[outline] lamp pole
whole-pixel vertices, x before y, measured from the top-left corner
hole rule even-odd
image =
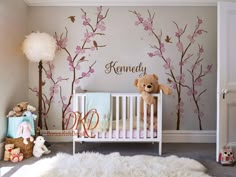
[[[41,59],[38,66],[39,72],[39,91],[38,95],[39,93],[38,98],[38,125],[40,128],[41,130],[42,128],[42,68],[43,68],[42,64],[42,60]]]

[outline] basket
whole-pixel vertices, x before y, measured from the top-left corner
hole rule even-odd
[[[23,138],[5,138],[5,144],[14,144],[15,148],[20,148],[21,154],[22,152],[25,159],[31,157],[33,154],[33,150],[34,142],[30,142],[29,138],[26,140],[28,140],[28,144],[27,145],[23,143]]]

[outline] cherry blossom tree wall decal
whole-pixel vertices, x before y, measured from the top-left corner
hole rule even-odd
[[[60,97],[62,105],[61,113],[62,115],[62,130],[66,129],[65,128],[66,114],[71,110],[71,106],[73,91],[76,85],[79,85],[81,79],[88,77],[95,72],[94,71],[93,67],[96,62],[95,60],[89,67],[87,71],[82,71],[81,64],[90,61],[85,54],[91,52],[97,51],[98,49],[107,46],[105,45],[101,45],[96,39],[97,36],[105,35],[104,32],[106,30],[105,21],[104,21],[108,14],[109,8],[104,12],[102,7],[98,7],[95,19],[95,23],[93,25],[91,18],[89,18],[86,12],[81,8],[82,14],[82,24],[86,29],[84,33],[84,37],[81,44],[78,44],[75,48],[74,54],[68,51],[67,47],[67,43],[68,39],[67,36],[68,32],[67,27],[65,35],[63,33],[59,36],[55,32],[55,38],[57,42],[58,50],[62,50],[66,52],[67,56],[67,60],[69,68],[68,68],[71,73],[71,85],[69,89],[64,89],[60,86],[59,91],[60,89]],[[70,92],[68,99],[63,92]]]
[[[50,107],[53,102],[53,98],[56,93],[60,94],[59,95],[60,101],[58,101],[62,104],[61,111],[61,130],[65,130],[66,116],[71,110],[72,99],[73,95],[73,91],[75,87],[79,86],[81,79],[87,78],[94,74],[94,70],[93,66],[96,64],[96,60],[92,62],[88,68],[84,70],[82,66],[83,62],[89,62],[90,52],[94,52],[99,50],[107,45],[100,44],[96,38],[98,36],[103,36],[106,29],[105,20],[107,17],[109,9],[103,10],[103,7],[99,6],[101,7],[97,7],[96,15],[94,18],[90,18],[85,10],[81,8],[82,16],[81,15],[82,22],[82,26],[85,27],[80,29],[85,29],[83,36],[84,36],[80,44],[78,43],[73,52],[69,51],[68,46],[68,30],[69,29],[65,28],[65,32],[59,35],[55,31],[55,37],[57,44],[57,51],[63,51],[67,54],[66,60],[68,67],[68,71],[72,75],[68,78],[64,78],[60,75],[56,80],[52,78],[54,66],[52,63],[48,63],[49,70],[44,69],[44,73],[46,76],[46,80],[50,80],[52,82],[52,86],[48,89],[50,90],[49,97],[43,92],[44,98],[43,102],[44,108],[43,114],[45,118],[45,128],[48,129],[48,125],[46,123],[46,119],[50,110]],[[65,80],[71,84],[65,88],[58,83],[63,82],[61,81]],[[33,88],[29,89],[37,94],[38,92],[37,87]],[[74,24],[77,20],[73,22]],[[95,19],[94,21],[91,19]],[[44,82],[47,83],[47,81]]]
[[[137,21],[135,23],[136,26],[142,26],[144,30],[148,32],[156,40],[155,44],[149,45],[152,51],[148,53],[149,58],[156,57],[161,58],[164,63],[163,67],[165,68],[167,76],[168,76],[167,80],[168,82],[176,92],[177,97],[177,101],[176,110],[177,108],[176,117],[176,130],[180,130],[180,120],[183,115],[184,111],[184,102],[182,98],[183,88],[187,88],[187,95],[191,96],[196,108],[195,112],[197,115],[199,123],[199,129],[202,130],[202,126],[201,119],[203,117],[203,113],[200,109],[199,103],[201,95],[207,91],[205,89],[199,92],[197,88],[201,86],[203,77],[207,75],[211,71],[212,65],[208,65],[203,72],[203,64],[204,58],[201,57],[204,51],[203,47],[198,44],[198,50],[196,50],[196,39],[204,33],[208,32],[201,27],[203,21],[197,16],[197,22],[192,33],[188,34],[187,37],[188,41],[184,43],[186,36],[188,24],[181,28],[174,20],[173,23],[176,28],[176,31],[174,35],[176,40],[176,44],[171,38],[169,34],[163,34],[161,29],[159,33],[154,29],[154,23],[155,13],[151,14],[148,9],[148,17],[145,19],[141,14],[136,11],[129,11],[137,17]],[[176,62],[177,57],[173,58],[169,57],[167,50],[168,45],[174,44],[174,43],[179,54],[179,58],[178,67],[173,63]],[[191,79],[191,83],[186,83],[186,74],[190,74]],[[192,61],[194,61],[190,70],[188,67]],[[197,54],[193,51],[198,51]],[[165,39],[162,37],[166,35]]]

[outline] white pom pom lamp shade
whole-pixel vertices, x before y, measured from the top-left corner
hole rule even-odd
[[[23,44],[22,48],[24,53],[29,60],[34,62],[45,61],[49,61],[53,60],[55,56],[56,46],[56,41],[53,37],[46,33],[34,32],[25,37]]]

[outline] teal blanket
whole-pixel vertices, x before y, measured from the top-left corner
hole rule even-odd
[[[98,130],[104,130],[108,129],[109,123],[110,114],[111,110],[111,97],[110,93],[86,93],[86,111],[88,112],[93,109],[96,109],[99,116],[99,120],[98,124],[96,128]],[[91,117],[91,115],[87,118],[86,122],[91,121],[91,122],[92,126],[93,128],[97,121],[96,118],[92,117]]]

